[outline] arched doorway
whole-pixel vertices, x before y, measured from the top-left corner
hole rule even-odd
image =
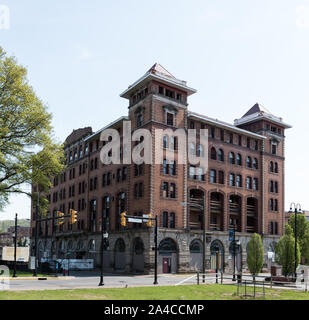
[[[141,238],[135,238],[133,242],[132,268],[133,271],[136,272],[144,272],[144,246],[143,242]]]
[[[114,252],[115,250],[115,270],[121,270],[121,271],[125,270],[126,263],[126,259],[125,250],[126,248],[124,240],[121,238],[120,238],[116,240]]]
[[[239,272],[239,274],[242,270],[242,253],[241,246],[238,242],[237,240],[230,242],[229,251],[229,253],[232,259],[232,270],[234,270],[234,262],[235,264],[235,271]]]
[[[217,265],[220,272],[224,272],[224,247],[222,243],[218,240],[216,240],[212,242],[210,247],[211,259],[211,269],[216,271]]]
[[[170,238],[166,238],[160,242],[159,247],[159,251],[158,268],[159,272],[164,273],[176,273],[178,268],[178,253],[177,246],[175,242],[175,241]]]
[[[203,261],[203,248],[202,243],[200,240],[196,239],[192,241],[190,245],[190,269],[196,271],[202,271]]]

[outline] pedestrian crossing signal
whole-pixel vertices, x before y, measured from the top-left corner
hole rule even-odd
[[[70,209],[71,220],[70,223],[73,224],[77,222],[78,216],[78,212],[72,209]]]
[[[127,225],[126,216],[126,212],[122,212],[124,213],[121,213],[121,225],[125,227]]]
[[[59,211],[57,211],[57,225],[59,226],[64,224],[64,213],[63,213]]]
[[[151,221],[152,217],[152,213],[149,213],[148,216],[147,226],[150,227],[152,227],[152,219]]]

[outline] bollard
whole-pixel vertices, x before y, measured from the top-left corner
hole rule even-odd
[[[199,285],[199,272],[197,272],[197,285]]]
[[[223,284],[223,272],[221,272],[221,284]]]

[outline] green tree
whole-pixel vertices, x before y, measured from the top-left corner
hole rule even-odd
[[[249,269],[252,275],[255,276],[260,272],[263,266],[264,260],[264,248],[261,237],[259,234],[255,233],[254,234],[248,244],[247,262],[248,266]]]
[[[308,248],[309,242],[308,244],[309,232],[309,223],[306,219],[306,217],[302,214],[297,214],[297,242],[300,247],[301,257],[305,257],[308,261],[309,255],[308,257],[309,246]],[[295,213],[290,216],[288,224],[291,228],[293,237],[295,234]]]
[[[23,193],[31,196],[31,191],[28,191],[27,185],[32,184],[40,186],[40,190],[47,191],[51,185],[51,177],[58,174],[64,169],[63,162],[64,157],[63,153],[63,149],[61,145],[53,142],[53,134],[51,124],[51,114],[47,112],[47,108],[36,95],[33,89],[29,84],[27,78],[27,70],[23,67],[19,65],[14,57],[8,57],[0,46],[0,208],[7,204],[10,195],[14,193]]]
[[[279,241],[276,247],[275,254],[275,259],[278,264],[282,266],[282,272],[284,276],[292,275],[295,271],[295,241],[294,237],[290,234],[285,234],[287,235],[282,236]],[[300,260],[300,250],[298,245],[297,247],[297,265],[299,264]]]

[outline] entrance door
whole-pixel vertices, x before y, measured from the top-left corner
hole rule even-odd
[[[169,258],[163,258],[163,273],[171,273],[171,259]]]

